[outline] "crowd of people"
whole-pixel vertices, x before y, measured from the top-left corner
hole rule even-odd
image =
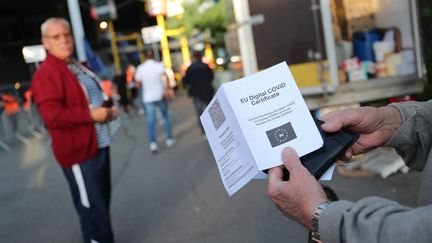
[[[32,105],[32,93],[30,89],[23,89],[11,91],[12,87],[1,92],[0,93],[0,116],[1,120],[0,127],[0,144],[4,145],[9,142],[14,138],[18,138],[21,142],[25,142],[26,138],[22,134],[28,134],[31,136],[40,133],[43,129],[42,125],[37,113]],[[23,93],[22,90],[26,90]],[[19,121],[23,119],[23,122]]]

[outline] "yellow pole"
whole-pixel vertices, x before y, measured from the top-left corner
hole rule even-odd
[[[187,37],[183,34],[180,37],[181,48],[182,58],[184,64],[189,65],[191,63],[190,54],[188,43]]]
[[[139,54],[140,62],[143,63],[145,59],[144,56],[143,52],[144,48],[143,49],[143,44],[139,35],[138,34],[136,38],[137,42],[137,48],[139,52]]]
[[[111,39],[111,46],[113,58],[115,66],[117,72],[120,72],[121,70],[120,64],[120,60],[117,46],[116,35],[113,24],[111,20],[109,20],[108,23],[108,28],[110,33]]]
[[[188,65],[191,63],[190,57],[190,53],[188,44],[188,40],[183,27],[179,28],[166,30],[166,35],[171,37],[175,37],[179,38],[181,47],[182,58],[183,64]]]
[[[161,14],[160,14],[156,16],[157,21],[157,25],[161,27],[162,31],[161,46],[163,58],[164,63],[166,68],[172,68],[172,64],[171,59],[170,52],[168,44],[168,40],[166,32],[166,28],[164,16]]]
[[[210,67],[213,68],[214,68],[214,59],[213,52],[211,46],[211,45],[208,41],[205,45],[205,47],[204,54],[207,60]]]
[[[183,65],[189,66],[191,62],[190,56],[190,52],[188,42],[187,36],[185,32],[185,28],[183,27],[180,28],[180,34],[179,32],[180,37],[181,51],[182,55]],[[184,15],[182,14],[176,17],[181,21],[183,19]]]

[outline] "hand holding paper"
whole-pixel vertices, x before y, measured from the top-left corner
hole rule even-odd
[[[304,167],[303,167],[295,150],[291,148],[285,148],[282,153],[284,165],[292,174],[292,179],[289,181],[282,181],[282,168],[273,168],[269,170],[268,189],[268,194],[273,201],[282,213],[288,217],[297,221],[310,230],[312,227],[312,218],[314,207],[320,203],[328,200],[326,195],[321,186],[316,180],[311,177],[309,171]]]
[[[247,183],[262,170],[274,167],[282,164],[280,155],[283,148],[289,146],[294,148],[301,157],[322,147],[323,140],[288,68],[286,63],[280,63],[270,68],[245,78],[232,82],[223,84],[200,118],[216,161],[224,185],[230,196]]]

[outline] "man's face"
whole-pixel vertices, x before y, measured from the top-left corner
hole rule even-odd
[[[45,33],[42,37],[42,42],[43,44],[50,54],[64,61],[69,61],[73,54],[73,44],[74,44],[72,36],[69,29],[60,22],[55,22],[49,25],[48,25]]]

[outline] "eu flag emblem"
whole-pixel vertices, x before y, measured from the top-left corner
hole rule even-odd
[[[280,126],[267,131],[266,132],[268,138],[270,142],[272,147],[275,147],[279,145],[283,144],[296,138],[298,138],[297,137],[292,126],[290,122],[287,123]]]

